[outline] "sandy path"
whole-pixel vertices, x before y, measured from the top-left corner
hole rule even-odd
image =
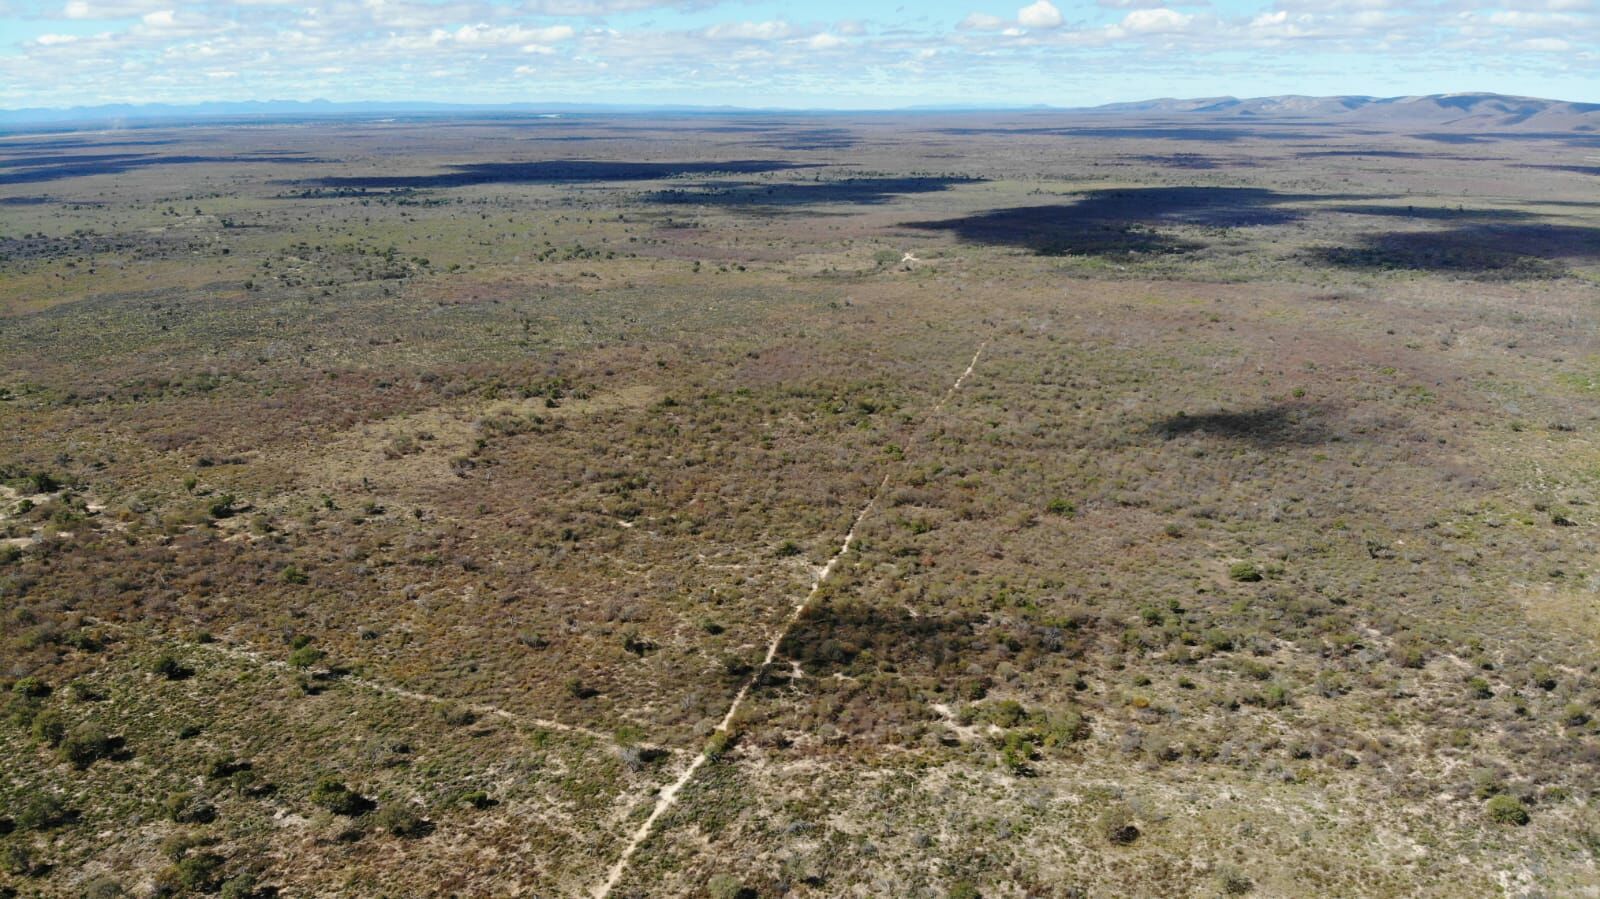
[[[476,703],[422,692],[353,675],[339,675],[329,683],[345,684],[377,693],[418,702],[464,709],[485,717],[494,717],[520,727],[579,735],[607,744],[616,742],[612,735],[581,726],[514,712],[489,704]],[[189,644],[192,648],[246,662],[257,666],[298,673],[299,671],[285,661],[221,642]],[[96,625],[128,633],[138,633],[125,625],[86,616],[86,620]],[[683,752],[677,748],[640,743],[641,747],[672,753]]]

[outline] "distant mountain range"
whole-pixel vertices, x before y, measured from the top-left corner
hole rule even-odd
[[[1282,118],[1343,121],[1400,128],[1433,127],[1486,130],[1600,131],[1600,103],[1583,103],[1485,93],[1457,93],[1399,97],[1340,96],[1324,97],[1285,95],[1247,99],[1224,97],[1192,99],[1159,99],[1099,106],[1082,112],[1111,115],[1132,114],[1147,116],[1187,115],[1243,120]]]
[[[883,112],[916,113],[1001,111],[1171,119],[1336,121],[1402,130],[1413,128],[1496,131],[1571,131],[1600,133],[1600,103],[1582,103],[1484,93],[1457,93],[1401,97],[1338,96],[1324,97],[1285,95],[1247,99],[1220,97],[1185,99],[1165,98],[1081,108],[962,105],[921,106]],[[154,104],[0,110],[0,130],[53,129],[67,127],[113,127],[160,122],[405,117],[429,117],[453,115],[561,115],[640,113],[695,115],[771,114],[776,112],[822,114],[847,111],[820,109],[790,109],[720,106],[556,103],[464,104],[421,102],[351,102],[270,100],[182,105]]]

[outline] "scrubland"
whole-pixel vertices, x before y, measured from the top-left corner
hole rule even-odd
[[[1303,122],[1196,129],[1153,120],[1122,129],[1021,112],[962,116],[636,117],[195,127],[0,138],[0,759],[0,895],[595,895],[632,896],[1591,896],[1600,877],[1600,585],[1594,532],[1600,468],[1600,207],[1583,134],[1386,134]],[[659,794],[704,758],[669,804]]]

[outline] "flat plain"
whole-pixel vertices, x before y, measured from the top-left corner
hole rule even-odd
[[[502,117],[205,124],[0,136],[0,886],[1,895],[1042,896],[1581,896],[1600,882],[1600,581],[1595,536],[1600,468],[1600,137],[1580,132],[1406,131],[1305,120],[1251,123],[1022,113]]]

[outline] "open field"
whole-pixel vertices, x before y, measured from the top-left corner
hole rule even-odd
[[[1332,124],[933,113],[922,115],[589,116],[211,125],[0,137],[0,895],[1059,896],[1584,896],[1600,884],[1600,210],[1594,133],[1379,130]]]

